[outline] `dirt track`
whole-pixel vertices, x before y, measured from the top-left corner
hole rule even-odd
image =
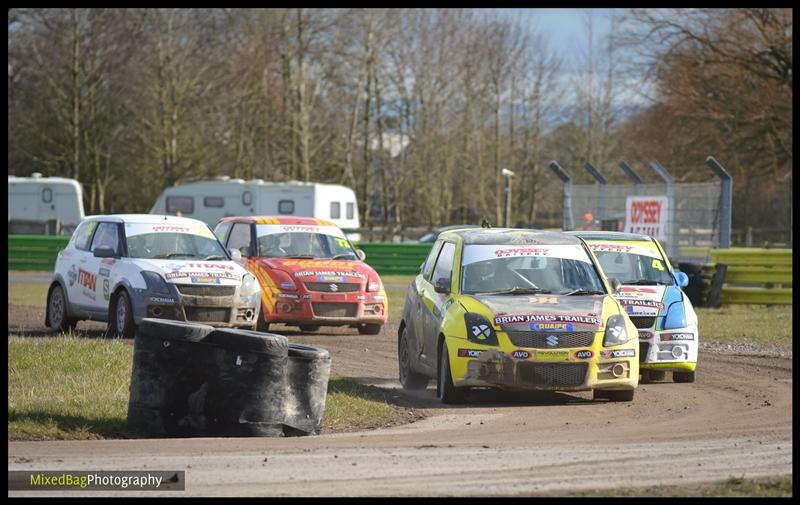
[[[792,474],[792,360],[772,357],[720,355],[701,352],[696,384],[657,383],[638,386],[634,402],[618,404],[592,402],[590,393],[526,395],[478,391],[471,395],[471,405],[444,409],[435,398],[433,384],[424,392],[408,393],[399,388],[394,334],[397,326],[391,324],[380,336],[361,336],[353,329],[322,330],[319,334],[305,335],[278,325],[272,331],[287,334],[292,341],[325,347],[332,353],[333,372],[384,388],[395,403],[423,410],[428,417],[413,424],[371,431],[332,434],[303,438],[267,439],[195,439],[56,442],[9,442],[9,470],[28,469],[187,470],[187,495],[339,496],[378,495],[509,495],[564,492],[569,490],[661,485],[685,485],[737,476],[751,477]],[[9,334],[24,328],[33,335],[42,334],[41,324],[9,308]],[[84,328],[102,328],[96,322]]]

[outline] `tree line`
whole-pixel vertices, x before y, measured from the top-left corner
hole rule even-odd
[[[612,182],[625,182],[615,164],[623,158],[636,166],[657,158],[680,182],[711,178],[702,161],[711,153],[734,174],[734,226],[789,227],[791,218],[792,9],[662,9],[614,11],[609,36],[596,36],[597,15],[584,13],[587,44],[576,58],[551,43],[547,28],[501,11],[471,9],[8,9],[8,173],[25,177],[34,171],[78,179],[84,186],[88,213],[147,212],[160,192],[170,185],[219,175],[271,181],[297,180],[346,184],[356,191],[362,223],[397,228],[504,219],[504,167],[514,171],[512,224],[557,227],[561,221],[561,186],[546,166],[554,158],[579,182],[591,182],[580,167],[591,161]]]

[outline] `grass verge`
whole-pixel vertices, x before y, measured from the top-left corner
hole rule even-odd
[[[621,488],[609,490],[591,491],[572,493],[563,496],[582,497],[792,497],[792,476],[781,476],[753,479],[746,479],[742,477],[733,476],[722,482],[692,485],[641,487],[643,488]]]
[[[792,306],[778,305],[767,306],[759,305],[727,305],[718,309],[706,308],[696,308],[699,322],[699,334],[701,340],[727,342],[752,342],[791,345],[792,341]]]
[[[26,283],[16,283],[8,282],[8,303],[16,305],[38,306],[45,307],[47,302],[47,296],[48,284]]]
[[[8,440],[74,440],[112,438],[137,438],[126,426],[133,348],[129,342],[117,340],[86,340],[72,333],[50,338],[29,338],[14,336],[8,337]],[[329,381],[325,415],[323,419],[323,432],[347,431],[401,423],[406,415],[402,409],[389,405],[378,391],[345,378],[332,376]]]

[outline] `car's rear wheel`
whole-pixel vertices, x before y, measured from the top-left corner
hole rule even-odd
[[[645,384],[663,380],[665,379],[666,373],[660,370],[641,370],[641,378],[640,383]]]
[[[56,285],[50,292],[48,301],[49,325],[52,329],[63,332],[75,328],[78,320],[68,317],[67,310],[67,300],[63,289],[60,285]]]
[[[413,390],[421,390],[427,388],[429,379],[423,375],[414,372],[411,366],[411,352],[408,344],[407,329],[404,327],[399,340],[398,345],[399,377],[400,382],[404,389]]]
[[[259,332],[269,332],[270,323],[264,319],[264,311],[262,308],[261,314],[259,314],[256,325],[255,330]]]
[[[463,403],[466,401],[467,391],[461,388],[456,388],[453,383],[446,343],[443,342],[439,359],[437,386],[437,394],[441,401],[446,404],[452,404]]]
[[[593,392],[593,400],[603,399],[607,399],[614,402],[628,402],[633,400],[635,390],[601,390],[595,389]]]
[[[679,372],[675,371],[677,372],[673,372],[673,381],[677,383],[691,383],[695,382],[695,371],[687,372]]]
[[[128,294],[125,290],[121,290],[117,296],[114,304],[112,304],[112,312],[109,317],[112,327],[112,335],[118,338],[133,338],[135,334],[135,326],[133,316],[132,305]]]
[[[378,324],[363,324],[358,327],[359,334],[366,335],[376,335],[380,333],[382,325]]]
[[[315,332],[319,330],[321,326],[319,325],[299,325],[299,329],[304,332]]]

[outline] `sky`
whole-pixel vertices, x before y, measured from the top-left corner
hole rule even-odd
[[[498,9],[518,19],[524,24],[529,24],[538,33],[546,36],[551,47],[559,52],[568,62],[576,60],[587,49],[588,39],[584,19],[587,14],[591,13],[593,19],[595,43],[599,43],[610,32],[610,17],[614,9],[606,8],[598,9],[576,8],[532,8],[530,9]]]

